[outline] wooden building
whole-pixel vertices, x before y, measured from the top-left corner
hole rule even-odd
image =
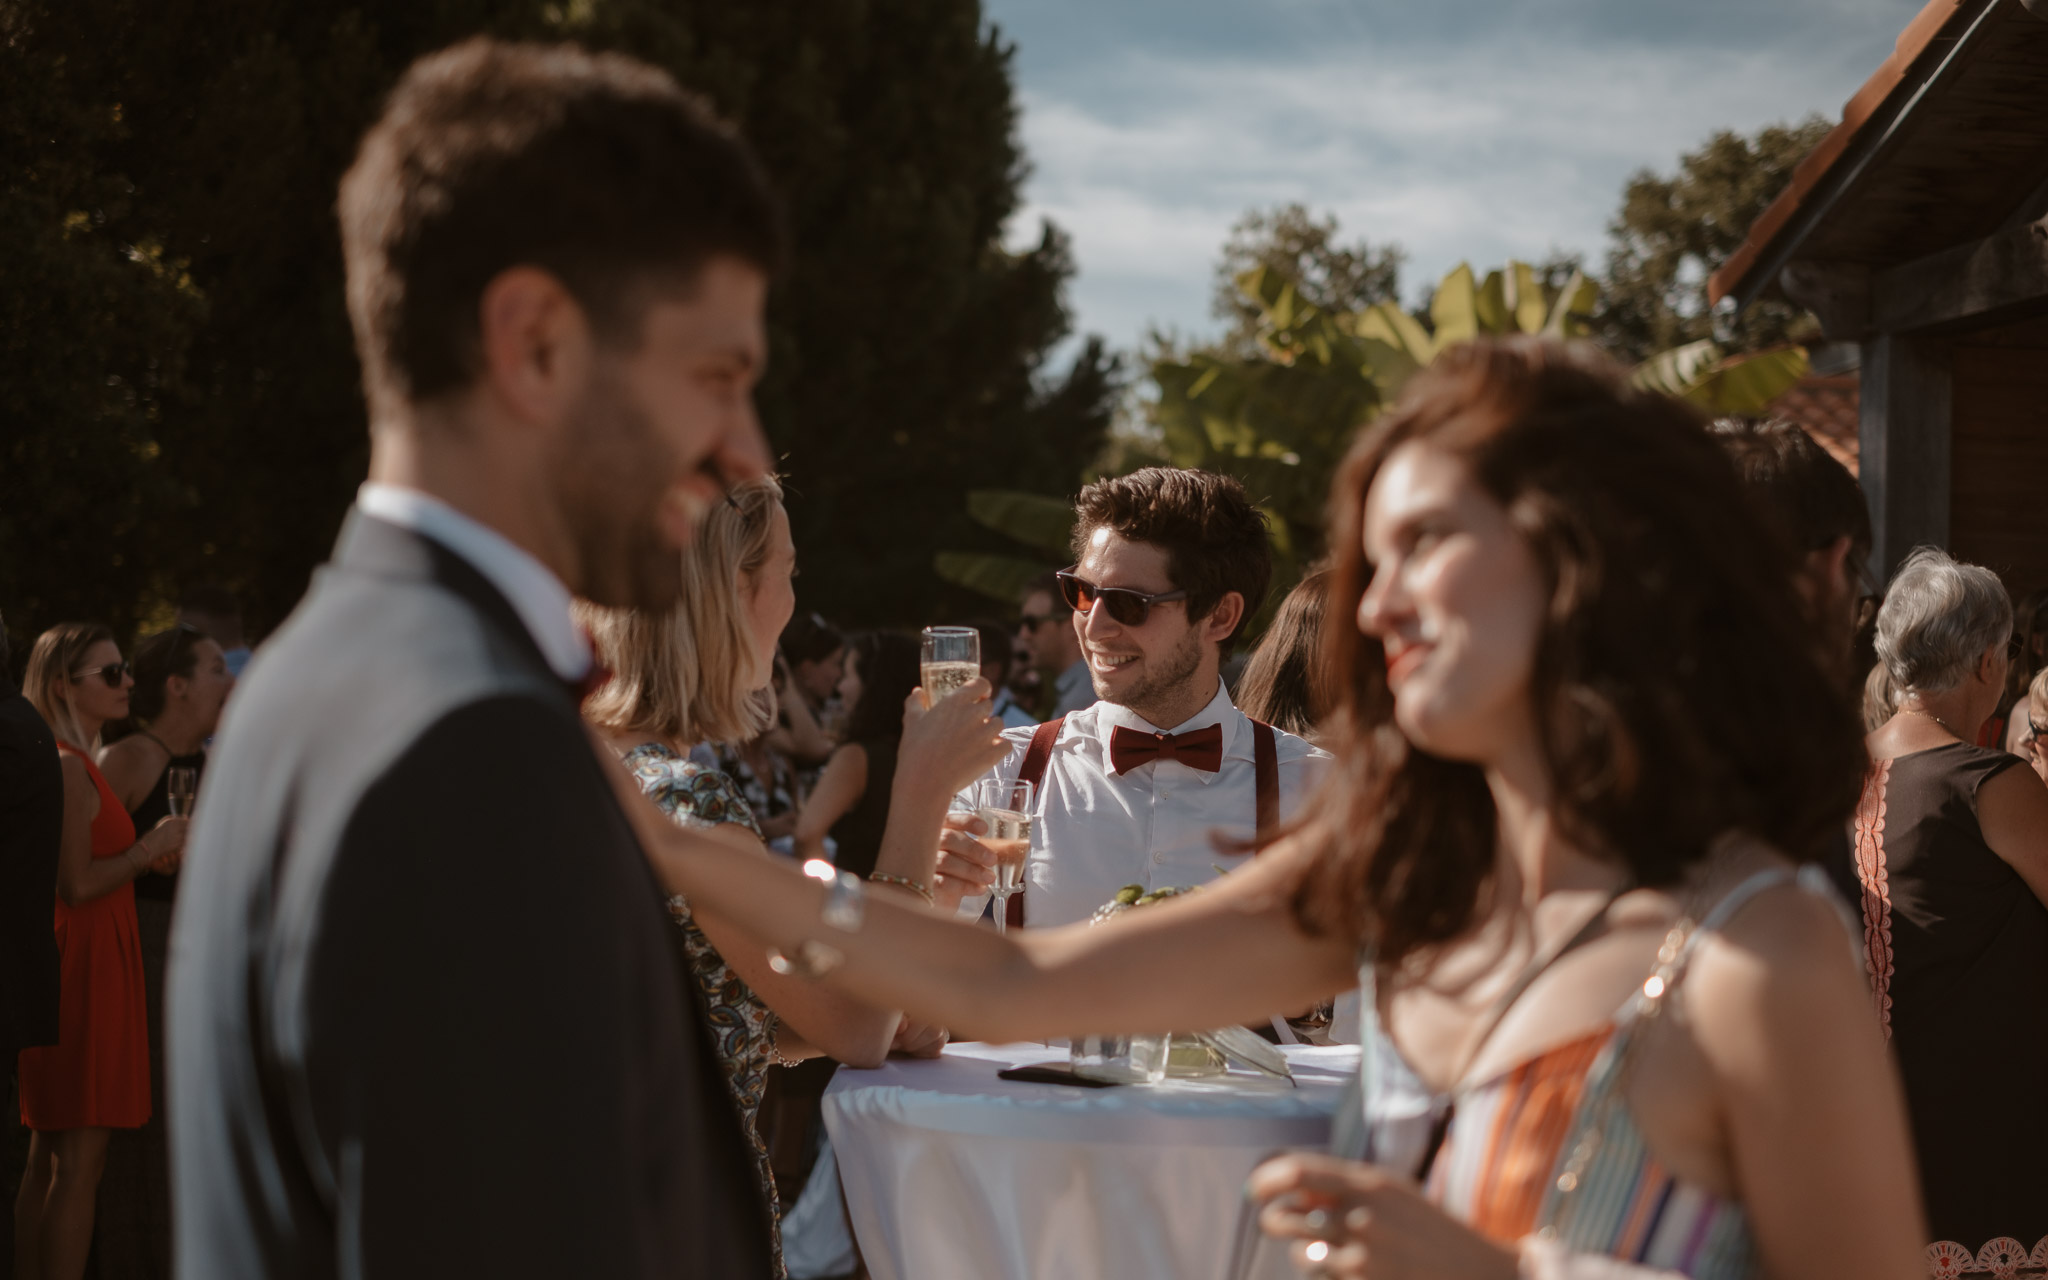
[[[1860,477],[1872,508],[1876,564],[1888,572],[1915,544],[1932,543],[1999,572],[2015,596],[2048,584],[2048,0],[1931,0],[1899,37],[1893,54],[1846,106],[1842,121],[1798,168],[1789,187],[1753,226],[1746,243],[1709,282],[1716,305],[1741,307],[1773,289],[1817,315],[1829,339],[1861,344]]]

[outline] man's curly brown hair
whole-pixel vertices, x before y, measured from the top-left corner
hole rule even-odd
[[[1152,544],[1166,550],[1172,587],[1187,590],[1186,613],[1192,622],[1208,617],[1229,592],[1240,593],[1245,606],[1237,626],[1220,646],[1227,655],[1263,603],[1271,580],[1272,565],[1266,520],[1237,479],[1226,475],[1183,468],[1148,467],[1124,476],[1100,480],[1085,487],[1077,500],[1072,552],[1078,562],[1096,530],[1106,527],[1128,541]]]

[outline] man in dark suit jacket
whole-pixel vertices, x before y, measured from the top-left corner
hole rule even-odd
[[[304,603],[255,658],[224,723],[190,845],[173,940],[167,1017],[178,1271],[190,1280],[267,1276],[756,1277],[768,1274],[768,1222],[720,1067],[677,967],[656,883],[577,708],[591,656],[567,614],[572,590],[609,605],[664,609],[680,592],[678,550],[723,485],[762,473],[767,459],[749,395],[764,358],[763,299],[779,250],[775,203],[744,147],[662,74],[623,58],[475,41],[418,63],[400,83],[341,187],[349,299],[372,417],[371,479]]]
[[[0,1056],[0,1080],[13,1075],[19,1050],[58,1042],[59,956],[52,922],[56,871],[62,827],[63,786],[54,735],[10,677],[10,655],[4,627],[0,625],[0,914]]]
[[[0,624],[0,1086],[16,1076],[19,1052],[24,1048],[54,1044],[58,1041],[60,964],[53,926],[56,870],[62,829],[63,783],[53,733],[11,679],[10,654],[4,626]],[[18,1115],[4,1120],[10,1141],[0,1142],[0,1154],[10,1161],[9,1174],[18,1173],[23,1152],[17,1150]],[[0,1257],[12,1256],[12,1213],[0,1211]],[[0,1097],[12,1097],[11,1087],[0,1092]]]

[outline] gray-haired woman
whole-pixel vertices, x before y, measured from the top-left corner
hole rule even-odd
[[[2002,692],[2014,612],[1997,575],[1928,547],[1913,551],[1895,576],[1878,619],[1877,652],[1897,693],[1897,712],[1867,738],[1873,763],[1855,820],[1855,856],[1862,889],[1866,961],[1881,1018],[1902,1069],[1930,1227],[1930,1265],[1937,1276],[1989,1271],[2002,1276],[2048,1260],[2048,1080],[2048,786],[2014,755],[1973,745]]]

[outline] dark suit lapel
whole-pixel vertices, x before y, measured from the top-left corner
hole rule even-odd
[[[529,660],[537,672],[555,684],[566,684],[553,671],[532,635],[507,598],[482,573],[461,556],[431,538],[351,508],[338,539],[332,562],[337,569],[366,575],[430,582],[447,590],[472,607]]]

